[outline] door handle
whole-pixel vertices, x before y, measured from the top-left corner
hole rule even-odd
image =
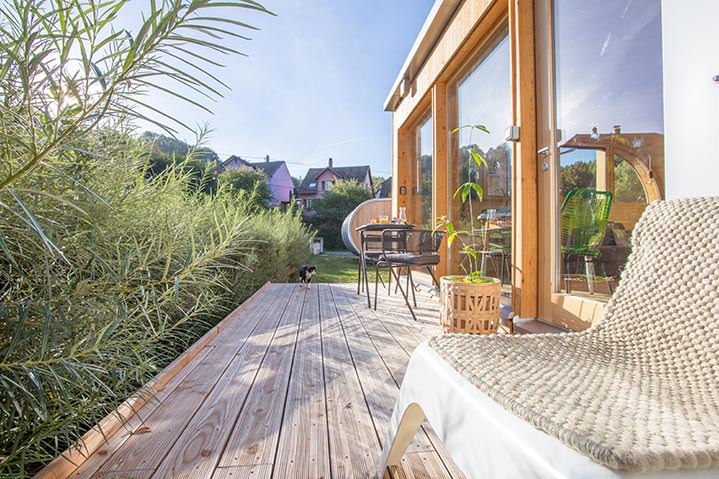
[[[550,154],[550,148],[548,147],[544,147],[537,151],[538,155],[542,158],[541,167],[542,171],[547,171],[549,168],[549,164],[546,159]]]

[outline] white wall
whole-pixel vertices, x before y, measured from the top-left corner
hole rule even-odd
[[[719,74],[719,0],[662,0],[662,14],[665,138],[666,198],[702,196],[719,196],[719,83],[712,82],[712,77]]]

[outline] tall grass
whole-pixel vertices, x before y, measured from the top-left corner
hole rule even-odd
[[[128,121],[139,116],[137,105],[149,103],[138,94],[149,90],[153,78],[165,77],[202,94],[217,92],[210,84],[215,77],[199,68],[178,70],[171,62],[202,64],[201,49],[231,53],[222,43],[224,28],[247,28],[242,22],[212,16],[217,6],[265,10],[251,0],[194,0],[187,2],[153,0],[140,30],[132,34],[111,24],[126,1],[41,0],[0,3],[0,336],[0,476],[29,477],[111,411],[266,280],[282,280],[309,252],[310,235],[293,212],[256,213],[243,202],[221,190],[215,195],[193,194],[181,167],[147,180],[147,146],[129,134]]]
[[[9,207],[0,210],[0,234],[6,254],[0,257],[0,284],[2,288],[0,307],[0,447],[4,454],[0,472],[24,476],[59,452],[155,374],[208,329],[266,281],[287,281],[309,252],[310,236],[295,212],[271,211],[260,212],[221,190],[216,196],[186,194],[188,178],[171,169],[151,182],[145,179],[146,163],[138,142],[104,135],[106,160],[73,153],[57,170],[38,170],[17,182],[13,190],[25,193],[24,205],[31,204],[33,222],[43,231],[44,239],[28,226],[28,219],[9,191],[0,191],[0,200]],[[67,170],[83,177],[82,186],[67,174]],[[46,248],[44,237],[57,248]]]

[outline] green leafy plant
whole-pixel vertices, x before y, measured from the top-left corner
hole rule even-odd
[[[461,251],[469,256],[468,267],[462,264],[465,275],[460,280],[469,283],[478,283],[493,282],[482,277],[484,273],[481,269],[477,251],[474,245],[485,243],[484,233],[479,232],[475,229],[473,205],[471,200],[474,195],[482,202],[484,191],[480,184],[472,180],[472,172],[487,167],[487,160],[473,146],[468,148],[468,163],[467,167],[468,175],[467,181],[461,184],[454,192],[453,198],[459,197],[462,203],[468,205],[470,222],[469,230],[456,228],[454,223],[446,216],[438,217],[437,229],[442,227],[446,228],[448,243],[450,247],[455,240],[461,241]],[[489,134],[489,130],[483,125],[464,125],[456,128],[452,131],[453,135],[463,129],[470,129],[469,142],[472,146],[472,134],[477,131]]]
[[[317,229],[317,235],[324,238],[324,247],[329,250],[339,250],[344,248],[341,236],[341,229],[343,221],[358,205],[372,197],[371,191],[364,185],[359,183],[355,180],[339,180],[333,185],[331,190],[327,191],[321,199],[315,200],[315,215],[306,217],[307,223]]]
[[[258,209],[267,209],[270,205],[274,197],[267,180],[267,175],[263,172],[247,166],[237,168],[233,168],[220,174],[217,179],[218,184],[227,188],[235,195],[243,198],[245,202],[250,203]]]

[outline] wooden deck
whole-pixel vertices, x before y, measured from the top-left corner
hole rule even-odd
[[[152,398],[140,408],[105,441],[101,441],[78,468],[60,457],[39,475],[44,477],[161,478],[368,478],[374,475],[388,421],[411,353],[421,341],[439,333],[437,299],[423,293],[418,295],[417,322],[413,321],[400,295],[389,297],[382,291],[377,312],[367,308],[365,296],[357,296],[355,284],[315,284],[308,291],[295,284],[272,284],[264,288],[224,320],[217,329],[167,369]],[[418,433],[400,467],[390,472],[396,478],[428,478],[463,477],[446,454],[428,425]]]

